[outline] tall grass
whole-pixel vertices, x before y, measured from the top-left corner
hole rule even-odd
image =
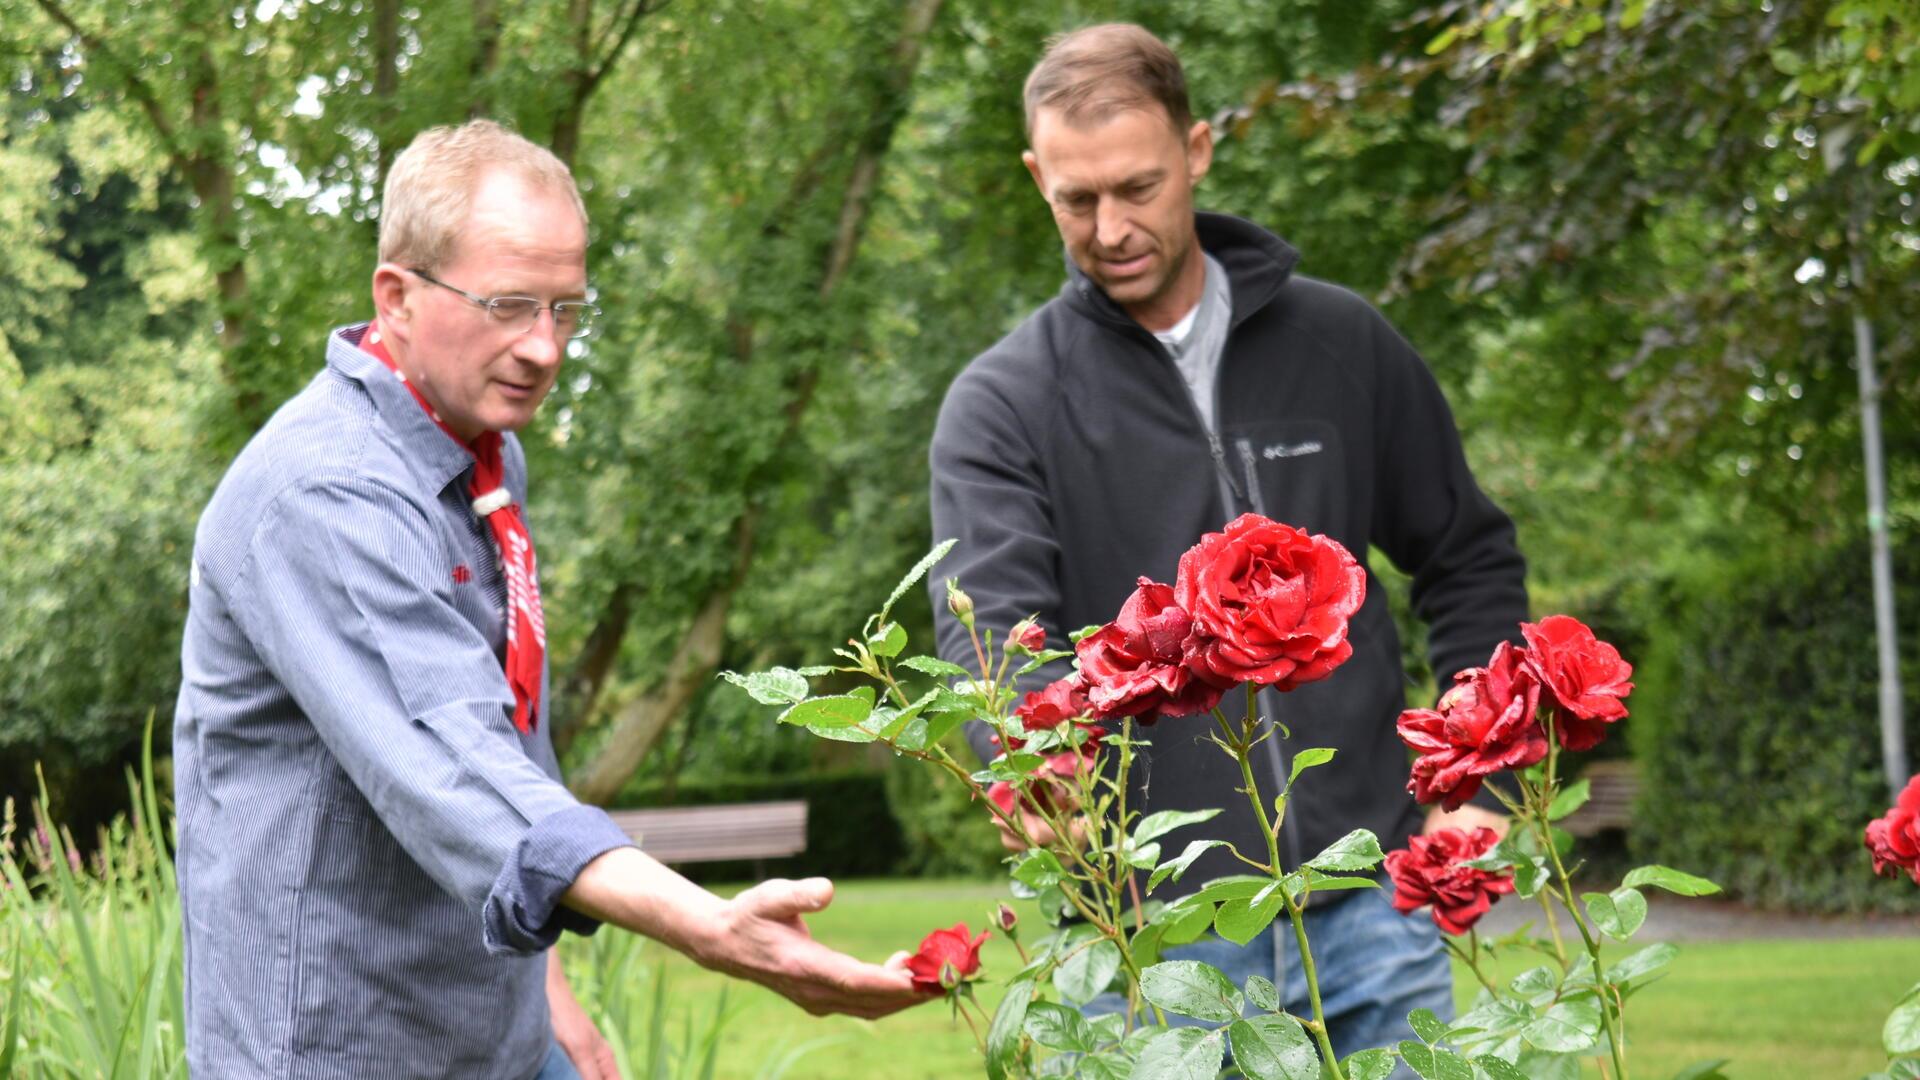
[[[84,857],[69,831],[56,825],[43,784],[26,823],[20,820],[10,799],[0,811],[0,984],[5,986],[4,1019],[0,1019],[0,1077],[148,1080],[186,1076],[180,913],[173,861],[174,824],[154,783],[150,719],[140,773],[128,772],[129,811],[101,829],[92,854]],[[612,1046],[624,1076],[636,1080],[711,1080],[730,1014],[725,992],[694,1010],[673,997],[665,967],[647,963],[645,940],[610,927],[589,939],[568,938],[560,951],[576,995]],[[761,1076],[778,1077],[798,1054],[776,1045]]]

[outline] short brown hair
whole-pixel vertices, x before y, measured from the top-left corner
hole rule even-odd
[[[1068,121],[1076,124],[1100,121],[1121,110],[1161,105],[1178,134],[1184,135],[1193,122],[1184,75],[1179,59],[1167,45],[1146,29],[1134,24],[1110,23],[1087,27],[1053,37],[1023,88],[1026,124],[1029,135],[1040,107],[1059,108]]]
[[[378,245],[380,260],[421,269],[434,270],[452,255],[461,230],[466,226],[475,187],[483,172],[496,167],[509,170],[536,186],[567,194],[584,222],[588,218],[570,169],[551,152],[495,122],[482,119],[456,126],[436,127],[421,133],[398,155],[389,169],[382,196]]]

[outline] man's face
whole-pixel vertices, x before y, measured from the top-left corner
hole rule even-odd
[[[1071,123],[1057,109],[1041,108],[1035,114],[1031,135],[1032,148],[1022,158],[1051,209],[1071,259],[1118,304],[1134,313],[1155,308],[1179,279],[1195,247],[1192,191],[1211,163],[1211,134],[1206,122],[1195,123],[1184,136],[1174,130],[1164,109],[1157,106],[1123,110],[1086,124]]]
[[[453,431],[467,441],[484,431],[513,431],[527,425],[556,379],[567,342],[555,334],[551,311],[541,311],[530,330],[504,324],[457,293],[384,263],[374,278],[376,295],[397,362]],[[586,228],[567,193],[538,187],[507,169],[486,171],[476,184],[469,218],[448,261],[427,271],[440,281],[481,297],[512,295],[537,298],[544,304],[586,297]]]

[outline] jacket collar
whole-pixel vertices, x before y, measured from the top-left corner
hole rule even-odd
[[[361,323],[338,328],[329,335],[327,349],[328,368],[361,385],[372,401],[381,423],[390,431],[407,458],[423,469],[437,492],[473,467],[474,455],[433,422],[395,372],[358,347],[371,324]]]
[[[1299,258],[1298,252],[1280,237],[1245,219],[1217,213],[1200,211],[1195,214],[1196,235],[1202,249],[1219,263],[1226,272],[1231,288],[1233,322],[1235,326],[1271,301],[1288,280]],[[1064,255],[1068,277],[1060,293],[1070,305],[1090,317],[1107,323],[1138,328],[1138,324],[1073,262],[1070,255]]]

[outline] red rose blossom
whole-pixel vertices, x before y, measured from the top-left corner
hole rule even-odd
[[[1916,776],[1909,781],[1885,816],[1872,821],[1865,829],[1865,844],[1872,856],[1875,874],[1904,870],[1920,885],[1920,776]]]
[[[1502,770],[1523,768],[1544,759],[1549,747],[1537,717],[1541,688],[1533,668],[1525,662],[1525,651],[1502,641],[1486,668],[1472,668],[1457,674],[1455,686],[1439,699],[1438,709],[1410,709],[1402,713],[1396,726],[1403,741],[1419,755],[1413,763],[1408,788],[1422,805],[1444,800],[1445,809],[1453,811],[1479,791],[1483,776]]]
[[[1228,524],[1222,532],[1207,534],[1181,557],[1175,588],[1176,602],[1191,614],[1200,636],[1189,656],[1189,664],[1214,682],[1229,686],[1249,682],[1284,690],[1325,677],[1352,654],[1347,625],[1364,601],[1367,574],[1338,541],[1247,513]]]
[[[1052,683],[1040,690],[1028,693],[1014,712],[1027,731],[1034,732],[1053,729],[1062,723],[1080,718],[1092,711],[1085,681],[1078,672]]]
[[[1215,706],[1224,690],[1190,669],[1186,663],[1194,626],[1193,618],[1173,601],[1174,588],[1142,577],[1114,621],[1081,639],[1076,648],[1090,703],[1103,719],[1137,715],[1147,724],[1159,715],[1180,716],[1207,711]]]
[[[1385,867],[1394,884],[1393,908],[1404,914],[1431,905],[1433,921],[1447,934],[1466,934],[1499,896],[1514,891],[1512,876],[1468,867],[1462,864],[1480,857],[1495,848],[1499,836],[1491,829],[1482,827],[1469,831],[1455,828],[1441,829],[1429,835],[1410,837],[1408,849],[1391,852],[1385,857]]]
[[[1598,640],[1586,625],[1568,615],[1553,615],[1536,624],[1520,623],[1530,665],[1548,688],[1556,708],[1556,729],[1561,746],[1575,752],[1592,748],[1604,739],[1607,725],[1628,715],[1623,699],[1630,693],[1632,668],[1611,644]]]
[[[989,935],[987,930],[970,939],[966,924],[960,923],[950,928],[934,930],[923,939],[918,950],[907,962],[914,988],[924,992],[937,993],[957,986],[978,972],[980,965],[979,950]]]

